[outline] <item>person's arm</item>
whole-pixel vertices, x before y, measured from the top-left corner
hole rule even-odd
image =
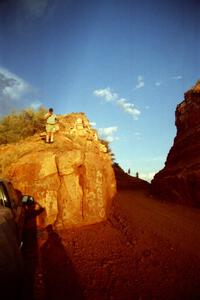
[[[49,111],[48,113],[44,115],[44,119],[47,120],[50,115]]]

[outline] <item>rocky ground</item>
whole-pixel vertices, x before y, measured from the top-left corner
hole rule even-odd
[[[50,225],[44,230],[36,230],[34,219],[28,224],[25,235],[25,242],[23,248],[23,253],[25,264],[25,271],[23,299],[32,299],[37,300],[46,299],[50,300],[57,299],[62,300],[66,299],[109,300],[122,300],[135,299],[139,300],[154,299],[200,299],[200,210],[183,206],[161,202],[150,195],[147,190],[143,189],[139,191],[133,191],[124,190],[118,192],[108,221],[92,225],[59,231],[54,231]]]

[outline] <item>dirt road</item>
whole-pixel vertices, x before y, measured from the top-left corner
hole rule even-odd
[[[34,299],[38,300],[45,299],[61,299],[113,300],[178,299],[200,299],[200,210],[169,204],[162,203],[149,196],[145,191],[124,191],[118,193],[109,220],[103,223],[78,228],[70,229],[60,232],[55,232],[51,226],[42,231],[32,227],[28,227],[23,251],[26,269],[23,299]]]
[[[156,234],[163,240],[171,242],[174,246],[179,245],[183,249],[192,255],[197,255],[200,259],[200,209],[192,208],[177,204],[166,202],[162,202],[152,196],[148,192],[142,191],[125,191],[117,195],[117,200],[119,203],[121,209],[125,210],[127,215],[128,215],[132,225],[135,229],[140,228],[148,229]]]

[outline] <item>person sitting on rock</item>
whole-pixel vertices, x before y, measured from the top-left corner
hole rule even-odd
[[[45,115],[46,123],[46,143],[53,143],[54,141],[54,133],[56,130],[56,126],[57,118],[55,114],[53,112],[53,108],[49,108],[49,110],[47,114]]]

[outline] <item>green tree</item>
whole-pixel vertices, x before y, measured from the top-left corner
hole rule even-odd
[[[47,109],[43,107],[41,107],[37,110],[33,110],[35,109],[29,108],[25,109],[19,112],[12,112],[11,114],[4,116],[0,119],[0,144],[6,144],[16,142],[25,138],[33,135],[44,130],[45,123],[44,120],[44,115],[47,111]]]
[[[112,151],[112,150],[108,141],[103,139],[100,139],[101,144],[105,145],[109,154],[110,154],[112,160],[112,164],[114,164],[115,160],[115,156],[113,152]]]

